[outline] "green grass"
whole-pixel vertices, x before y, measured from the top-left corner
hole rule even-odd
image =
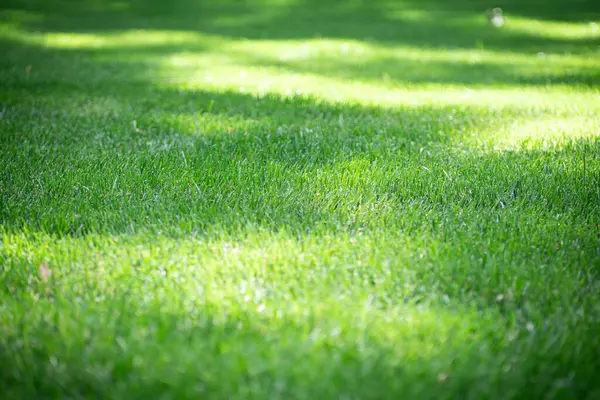
[[[599,6],[593,1],[392,1],[346,2],[329,0],[197,1],[79,1],[7,0],[0,10],[0,393],[6,399],[79,398],[217,398],[600,399],[600,97]],[[506,25],[497,29],[487,22],[483,11],[498,5],[505,9]]]

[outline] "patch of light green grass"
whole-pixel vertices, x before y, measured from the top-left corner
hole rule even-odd
[[[537,20],[529,18],[515,17],[509,16],[506,28],[509,32],[526,33],[548,38],[565,39],[594,40],[600,39],[600,29],[598,28],[597,21],[584,21],[575,23],[571,22],[547,21]]]

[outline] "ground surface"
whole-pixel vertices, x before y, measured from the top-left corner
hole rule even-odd
[[[4,0],[0,16],[0,390],[6,398],[230,398],[583,399],[600,398],[600,93],[599,6],[596,1],[376,1],[280,0],[245,2],[174,0],[72,1]],[[486,8],[503,7],[506,25],[498,29],[486,21]]]

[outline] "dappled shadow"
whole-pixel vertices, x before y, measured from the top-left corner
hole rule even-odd
[[[584,60],[571,61],[566,58],[545,58],[525,55],[505,61],[500,53],[488,55],[440,53],[434,51],[403,49],[394,51],[370,49],[360,45],[330,44],[321,49],[317,42],[294,46],[289,57],[270,51],[262,52],[251,47],[227,49],[227,44],[202,35],[173,38],[159,36],[145,44],[136,43],[136,36],[124,35],[120,44],[117,39],[99,47],[67,48],[45,48],[38,44],[6,39],[0,41],[0,45],[4,52],[4,58],[1,62],[11,72],[3,80],[9,82],[17,66],[24,70],[28,64],[34,67],[29,82],[30,87],[39,90],[45,85],[60,80],[70,86],[84,79],[87,85],[97,85],[103,82],[145,82],[150,85],[178,80],[179,71],[211,71],[211,57],[223,57],[238,68],[273,69],[289,74],[303,74],[322,79],[333,78],[350,83],[362,82],[383,85],[392,90],[397,86],[409,84],[455,84],[476,87],[546,86],[555,85],[594,86],[600,82],[600,70],[593,62]],[[193,55],[197,61],[188,67],[172,66],[166,70],[170,58],[179,54]]]
[[[521,16],[536,19],[540,19],[554,21],[575,21],[588,22],[597,21],[600,16],[600,4],[594,0],[496,0],[492,1],[488,0],[454,1],[449,2],[441,0],[404,0],[408,3],[425,8],[439,8],[450,7],[455,10],[463,12],[472,12],[476,9],[489,9],[495,7],[499,7],[508,12],[509,17],[513,15]]]
[[[551,221],[554,214],[590,208],[596,200],[595,178],[578,167],[560,168],[561,161],[570,162],[573,150],[597,153],[600,142],[591,139],[577,141],[563,149],[493,152],[468,148],[471,137],[482,129],[501,129],[512,120],[498,117],[496,112],[475,107],[437,106],[402,106],[392,109],[324,103],[305,97],[254,96],[240,93],[149,88],[139,83],[120,86],[120,96],[90,86],[83,94],[78,86],[63,85],[60,91],[37,84],[30,94],[25,87],[6,93],[9,97],[21,92],[19,103],[4,108],[2,146],[11,159],[5,159],[4,185],[37,194],[25,210],[16,198],[5,198],[1,223],[14,229],[41,230],[55,235],[115,234],[153,231],[175,236],[204,233],[217,226],[233,232],[248,225],[275,231],[282,228],[294,232],[356,230],[398,219],[397,211],[423,213],[427,210],[439,210],[415,228],[428,231],[441,222],[442,209],[476,209],[479,216],[503,214],[505,208],[536,207],[539,219]],[[56,219],[45,204],[57,195],[51,188],[56,172],[76,168],[86,169],[95,164],[96,176],[74,175],[61,212],[72,217]],[[11,129],[25,113],[36,117],[18,130]],[[330,192],[319,192],[320,182],[332,187]],[[445,165],[445,171],[427,169],[431,165]],[[54,167],[43,171],[36,159]],[[584,227],[586,223],[580,219],[572,228]],[[335,175],[330,174],[341,167],[346,173]],[[133,186],[118,182],[144,182]],[[126,166],[114,172],[114,164]],[[409,187],[405,182],[423,182]],[[157,174],[156,165],[165,166]]]
[[[592,38],[576,39],[537,36],[531,33],[497,29],[488,24],[479,9],[485,4],[457,2],[450,6],[431,1],[419,5],[409,2],[335,2],[325,3],[309,0],[278,3],[255,1],[242,3],[182,0],[166,3],[131,0],[122,2],[68,1],[60,3],[28,0],[6,2],[3,19],[29,30],[65,32],[112,33],[117,34],[153,31],[166,32],[159,42],[128,43],[125,36],[122,43],[100,48],[93,47],[59,52],[35,48],[26,51],[24,43],[4,40],[5,64],[16,65],[10,53],[25,53],[39,64],[50,62],[52,67],[61,69],[56,76],[70,76],[74,82],[79,76],[93,73],[98,84],[106,80],[145,81],[168,79],[168,71],[158,76],[157,71],[168,56],[179,54],[217,54],[245,66],[260,68],[275,68],[291,74],[298,73],[353,82],[382,83],[392,88],[396,85],[437,83],[476,86],[545,86],[554,85],[595,86],[600,82],[600,69],[590,61],[580,60],[573,63],[566,60],[551,58],[545,60],[523,55],[503,60],[502,51],[533,53],[545,57],[547,53],[591,53],[596,51],[597,43]],[[318,54],[283,60],[275,54],[253,49],[227,49],[228,43],[211,42],[211,38],[240,38],[276,40],[316,38],[354,40],[361,44],[378,43],[381,53],[365,57],[355,50],[357,42],[344,45],[347,50],[328,48]],[[482,58],[479,54],[456,56],[452,49],[482,49],[498,51]],[[594,7],[587,3],[564,6],[569,11],[580,9],[592,14]],[[171,34],[184,31],[192,33],[180,41],[168,39]],[[79,67],[85,64],[85,69],[74,70],[71,60],[76,60]],[[557,4],[547,4],[546,11],[562,8]],[[446,54],[435,54],[436,50],[427,49],[449,50]],[[387,44],[406,46],[395,50]],[[533,9],[528,2],[524,10]],[[207,69],[208,57],[202,65]]]
[[[32,158],[55,164],[58,171],[77,165],[96,165],[105,180],[99,183],[97,177],[77,177],[65,206],[72,218],[55,220],[43,204],[54,196],[51,190],[36,198],[37,204],[25,210],[13,198],[2,211],[2,222],[16,229],[27,226],[57,234],[114,233],[153,229],[179,234],[207,230],[211,225],[239,227],[249,223],[274,229],[285,226],[292,230],[321,225],[330,229],[356,228],[390,218],[407,203],[420,209],[443,207],[473,207],[492,210],[514,203],[535,205],[548,212],[585,208],[596,198],[592,182],[584,180],[579,169],[547,171],[546,179],[534,180],[539,174],[536,159],[564,157],[562,151],[548,150],[494,153],[476,149],[477,137],[482,130],[502,131],[517,118],[544,118],[546,111],[504,105],[500,114],[496,108],[461,104],[460,99],[445,105],[398,105],[392,108],[320,101],[307,96],[253,95],[236,92],[171,87],[156,81],[156,65],[112,56],[110,50],[55,50],[6,42],[2,46],[10,50],[3,62],[11,66],[26,59],[35,66],[30,76],[10,69],[0,99],[3,115],[2,145],[11,158],[4,171],[8,184],[35,193],[38,187],[50,187],[55,172],[37,170],[39,164],[27,162]],[[445,191],[432,191],[431,171],[426,166],[432,163],[448,165],[448,171],[436,171],[439,187],[455,167],[457,181]],[[337,191],[317,193],[317,182],[327,180],[331,168],[343,165],[350,174],[338,176]],[[128,166],[115,176],[102,171],[118,161]],[[379,199],[379,209],[362,209],[363,198]],[[377,184],[365,188],[361,174],[377,174]],[[144,181],[138,187],[119,187],[118,181]],[[584,140],[571,146],[597,148],[598,142]],[[169,166],[161,175],[148,166],[164,163]],[[303,189],[293,194],[295,202],[289,202],[291,182]],[[407,191],[404,181],[422,182],[426,183]],[[161,190],[165,180],[174,184],[168,193]],[[526,194],[516,188],[528,181]],[[497,182],[499,167],[505,180]],[[21,121],[25,114],[33,117],[27,122]],[[553,180],[563,182],[561,187],[551,184]],[[164,221],[175,221],[172,230]],[[476,195],[468,188],[477,185]]]
[[[515,144],[511,149],[493,149],[477,136],[484,132],[508,132],[513,124],[555,116],[554,105],[465,104],[462,100],[382,106],[330,102],[303,95],[251,94],[220,87],[170,84],[162,61],[173,52],[214,52],[214,44],[192,38],[181,45],[154,43],[83,49],[56,49],[5,39],[0,86],[0,231],[11,248],[2,253],[3,295],[14,300],[8,307],[21,321],[4,323],[0,365],[18,361],[27,375],[1,369],[2,383],[15,386],[27,381],[38,394],[98,395],[123,386],[151,396],[166,393],[181,398],[202,396],[231,397],[244,387],[289,396],[303,390],[307,395],[325,398],[363,392],[375,397],[421,393],[419,385],[445,385],[448,396],[508,388],[535,399],[553,389],[554,381],[577,371],[572,393],[584,395],[593,389],[591,371],[597,354],[568,348],[594,348],[593,320],[562,315],[576,306],[582,315],[595,310],[584,298],[594,287],[600,253],[597,230],[600,139],[587,137],[532,150]],[[151,29],[203,31],[228,36],[302,38],[315,36],[311,23],[290,17],[309,18],[299,5],[259,10],[256,6],[220,6],[232,20],[219,22],[211,3],[158,3],[146,9],[134,1],[62,3],[64,7],[37,2],[42,19],[24,24],[29,28],[70,32]],[[247,64],[345,79],[375,81],[381,73],[398,82],[543,84],[545,74],[526,76],[489,63],[473,67],[444,61],[426,61],[427,71],[415,60],[381,58],[361,66],[328,57],[314,63],[283,63],[261,55],[230,52]],[[378,3],[325,10],[305,1],[301,7],[315,7],[316,26],[328,37],[365,39],[447,48],[471,45],[470,28],[435,21],[407,23],[399,34]],[[66,260],[49,282],[33,282],[28,268],[48,261],[26,249],[29,236],[52,247],[52,263]],[[216,245],[205,257],[217,255],[218,273],[193,275],[181,246],[191,255],[204,253],[203,240]],[[293,251],[283,266],[262,239],[288,233],[281,246],[313,241],[324,247]],[[556,50],[558,42],[515,37],[523,46],[501,37],[496,48],[528,51],[532,43]],[[265,289],[264,306],[243,298],[237,285],[252,279]],[[257,268],[236,257],[229,242],[241,242],[254,232],[264,233],[243,252]],[[587,70],[574,79],[555,77],[562,83],[592,84],[598,76]],[[528,312],[540,318],[539,333],[531,333]],[[577,286],[576,293],[553,294],[552,289]],[[358,246],[365,251],[360,261],[352,253]],[[209,4],[213,13],[192,13]],[[106,273],[119,282],[111,289]],[[152,263],[141,253],[151,248]],[[235,24],[245,7],[251,12]],[[70,250],[89,240],[79,253]],[[566,298],[572,307],[563,309],[560,302]],[[413,327],[402,314],[419,321]],[[413,41],[407,32],[418,28]],[[203,267],[202,258],[189,261]]]
[[[485,308],[500,309],[492,293],[481,296],[492,275],[502,290],[524,284],[511,260],[493,259],[505,250],[490,247],[489,237],[495,246],[516,246],[531,240],[531,246],[520,246],[520,256],[541,265],[560,258],[581,266],[598,259],[598,240],[593,224],[597,215],[597,162],[600,140],[583,138],[553,149],[494,151],[476,144],[481,131],[502,131],[516,120],[534,121],[554,111],[507,105],[491,107],[461,104],[461,100],[444,104],[399,105],[388,107],[319,101],[308,96],[254,95],[229,90],[171,86],[156,80],[156,65],[111,56],[110,50],[54,50],[8,42],[2,46],[12,49],[2,62],[11,66],[33,64],[33,73],[9,69],[0,94],[3,124],[0,139],[2,153],[0,225],[7,235],[42,234],[67,240],[145,235],[181,240],[226,235],[239,239],[251,232],[288,232],[295,238],[354,235],[382,228],[425,240],[419,246],[434,244],[438,254],[422,256],[422,248],[410,250],[418,288],[407,289],[388,277],[390,298],[378,300],[380,307],[433,294],[454,296]],[[345,267],[327,269],[322,278],[348,280],[360,273]],[[559,279],[559,272],[540,280],[535,269],[523,268],[534,288]],[[18,278],[4,280],[7,286],[19,286]],[[587,170],[578,157],[588,152]],[[514,238],[505,235],[522,225]],[[515,290],[515,302],[525,298]],[[365,362],[358,356],[355,366]],[[554,243],[567,242],[563,249]]]
[[[596,51],[597,41],[592,39],[575,39],[544,37],[533,33],[496,29],[485,21],[484,11],[495,3],[460,1],[451,3],[432,1],[423,3],[384,1],[357,2],[304,0],[279,2],[263,1],[230,2],[179,0],[169,2],[132,0],[115,2],[77,1],[49,2],[38,0],[11,0],[5,4],[4,18],[31,30],[66,32],[104,32],[130,30],[163,30],[199,32],[237,38],[281,40],[290,39],[309,39],[317,37],[354,40],[420,47],[453,49],[460,48],[482,48],[514,52],[587,53]],[[539,8],[542,13],[552,9],[552,15],[577,15],[578,10],[587,15],[600,15],[593,1],[564,4],[555,1],[541,8],[529,2],[513,2],[509,5],[517,15],[522,8],[527,13]]]

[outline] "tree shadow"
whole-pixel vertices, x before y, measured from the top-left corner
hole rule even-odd
[[[240,68],[253,68],[258,71],[263,68],[275,69],[290,74],[307,74],[318,79],[334,78],[347,82],[373,83],[385,86],[392,90],[405,84],[447,84],[468,85],[474,87],[546,87],[551,85],[596,86],[600,80],[600,68],[590,63],[581,61],[573,62],[567,59],[524,56],[520,59],[504,61],[499,53],[489,57],[446,54],[436,54],[432,51],[388,50],[370,50],[375,53],[362,57],[364,50],[360,44],[340,46],[330,45],[325,49],[320,49],[316,43],[292,46],[293,57],[285,59],[270,51],[262,52],[251,47],[226,50],[227,42],[214,41],[204,35],[187,37],[170,41],[167,34],[155,43],[141,44],[127,36],[123,37],[124,43],[115,42],[101,47],[53,49],[12,39],[1,40],[0,45],[5,54],[4,65],[13,73],[17,65],[24,69],[28,64],[35,69],[28,84],[37,85],[39,90],[45,84],[57,79],[64,81],[87,80],[87,85],[119,81],[127,85],[129,81],[140,82],[165,83],[177,77],[179,67],[174,66],[170,71],[165,70],[163,64],[168,58],[179,54],[194,55],[200,64],[189,66],[198,70],[210,70],[211,57],[225,57]]]
[[[119,291],[108,306],[86,299],[87,315],[99,316],[89,335],[64,330],[30,311],[21,324],[45,338],[20,359],[33,371],[24,380],[45,393],[97,394],[126,381],[150,396],[165,392],[194,397],[189,381],[197,378],[206,391],[227,396],[246,384],[277,390],[277,381],[319,397],[333,397],[336,387],[380,397],[419,389],[414,384],[437,385],[446,381],[444,368],[452,368],[448,392],[459,395],[477,389],[477,382],[491,383],[476,370],[492,358],[506,360],[522,348],[498,345],[509,323],[493,293],[481,301],[481,292],[492,278],[499,290],[524,284],[516,273],[515,252],[499,246],[515,246],[530,263],[568,262],[575,270],[539,273],[535,268],[522,268],[539,292],[570,273],[589,273],[599,254],[593,223],[597,220],[599,139],[578,139],[560,148],[495,152],[479,148],[468,139],[484,130],[503,130],[515,118],[536,119],[545,113],[517,107],[492,108],[457,104],[384,107],[331,103],[304,96],[267,95],[260,97],[232,91],[178,88],[157,81],[157,66],[150,56],[185,50],[209,51],[202,42],[189,47],[145,46],[108,50],[52,50],[8,41],[1,46],[11,51],[1,65],[8,71],[0,92],[2,176],[0,219],[4,234],[40,234],[75,240],[96,235],[105,238],[147,233],[181,239],[206,236],[218,229],[237,239],[252,228],[274,233],[285,230],[296,236],[354,234],[383,226],[391,230],[440,244],[440,254],[421,258],[415,249],[416,278],[421,290],[473,302],[498,319],[489,332],[463,332],[428,353],[418,345],[440,327],[470,329],[478,323],[461,324],[469,314],[446,305],[432,310],[434,324],[405,334],[414,350],[407,359],[399,359],[401,344],[385,335],[407,325],[375,317],[368,331],[337,332],[335,322],[350,321],[359,305],[342,303],[336,321],[319,320],[316,309],[306,311],[308,321],[286,316],[274,323],[255,309],[232,316],[218,304],[184,313],[183,296],[170,301],[171,311],[158,302],[145,308]],[[495,384],[538,397],[550,383],[530,384],[536,376],[565,377],[580,364],[592,365],[594,352],[565,352],[564,347],[552,346],[556,337],[547,332],[533,338],[550,350],[525,354],[521,364],[513,363]],[[73,320],[62,326],[82,328],[74,298],[65,298],[62,318]],[[58,356],[67,368],[59,380],[48,380],[43,362]],[[25,332],[13,332],[2,341],[2,366],[15,359],[5,350],[16,347]],[[571,333],[563,346],[593,346],[571,326],[562,333]],[[349,274],[351,283],[367,285],[369,271],[346,270],[328,273]],[[5,287],[31,284],[16,273],[3,282]],[[392,282],[390,302],[400,301],[401,284]],[[591,377],[582,372],[576,390],[587,391]],[[24,382],[2,370],[4,383]],[[142,54],[141,60],[120,58],[128,52]],[[320,66],[327,76],[334,75],[333,67]],[[171,344],[176,352],[169,354],[159,347]],[[136,372],[151,379],[144,382],[135,381]],[[551,329],[562,321],[550,321],[543,329]],[[156,362],[156,353],[169,355]],[[122,342],[134,347],[124,352]],[[386,59],[377,68],[388,69]],[[35,68],[25,76],[27,64]],[[585,168],[584,153],[591,159]],[[222,383],[235,378],[231,387]]]
[[[530,180],[538,167],[531,160],[552,154],[556,159],[564,156],[560,151],[505,152],[498,154],[475,149],[462,153],[482,131],[502,131],[516,119],[534,120],[546,115],[543,109],[536,112],[515,106],[502,106],[502,113],[484,106],[461,104],[460,98],[445,105],[400,105],[388,107],[318,101],[308,96],[253,95],[236,92],[178,88],[156,82],[156,69],[151,56],[124,60],[110,50],[59,50],[5,40],[7,77],[0,99],[3,114],[2,146],[13,151],[12,167],[4,171],[13,188],[20,184],[35,193],[34,175],[50,185],[52,172],[28,169],[28,157],[48,157],[61,170],[73,165],[94,163],[109,171],[112,156],[132,166],[122,172],[124,178],[148,183],[142,186],[114,190],[116,176],[98,171],[108,178],[92,190],[86,185],[96,179],[82,177],[71,189],[71,202],[63,205],[73,218],[56,221],[44,206],[54,196],[50,191],[39,198],[36,206],[26,210],[16,204],[3,210],[3,223],[16,228],[30,225],[56,234],[115,233],[127,231],[132,226],[159,228],[163,221],[177,220],[173,233],[183,226],[184,233],[244,221],[276,229],[283,226],[299,229],[323,222],[330,228],[346,226],[361,207],[363,195],[381,199],[380,219],[405,202],[414,202],[420,207],[473,206],[491,209],[517,200],[503,197],[513,192],[517,182],[530,182],[529,200],[548,211],[580,208],[596,196],[589,185],[579,186],[577,179],[567,178],[575,197],[562,195],[564,189]],[[449,191],[432,193],[428,184],[411,193],[401,192],[401,179],[420,180],[430,173],[424,168],[410,168],[428,161],[423,152],[443,148],[448,152],[433,151],[435,162],[457,167],[462,182]],[[327,176],[328,169],[340,165],[381,174],[379,183],[361,194],[359,177],[338,186],[347,188],[337,193],[317,194],[307,176]],[[286,180],[303,186],[296,203],[285,202]],[[476,198],[467,191],[472,175],[482,175]],[[506,169],[502,185],[494,181],[497,171],[486,173],[482,165]],[[161,179],[149,165],[162,161],[171,166]],[[12,73],[16,64],[33,63],[35,73]],[[163,179],[178,183],[171,193],[160,193]],[[240,175],[232,171],[247,164],[256,176]],[[185,168],[178,166],[171,157],[184,152]],[[351,208],[344,198],[356,189],[358,194]],[[391,168],[374,171],[371,166],[386,160]],[[134,210],[138,220],[128,221],[123,208]],[[194,209],[187,223],[181,220],[181,210]],[[566,171],[554,171],[547,179],[563,179]],[[319,206],[324,195],[332,197],[330,207]],[[356,225],[367,224],[372,215],[366,212]],[[76,131],[72,136],[64,135],[58,125]],[[573,148],[598,145],[595,141],[584,141]],[[508,166],[517,163],[525,169],[512,172]],[[326,77],[336,72],[323,66]],[[22,117],[28,114],[34,118],[23,124]],[[27,173],[17,172],[24,164]],[[195,49],[207,49],[201,42]],[[223,181],[228,175],[239,178]],[[405,177],[402,170],[412,171]]]
[[[104,32],[130,30],[163,30],[199,32],[236,38],[280,40],[310,39],[317,37],[375,42],[385,44],[432,48],[459,49],[484,48],[501,51],[532,53],[544,52],[549,53],[588,53],[596,51],[597,39],[572,39],[544,37],[531,33],[497,29],[485,21],[484,10],[493,6],[490,2],[457,1],[451,4],[434,1],[425,2],[361,1],[355,2],[302,0],[274,3],[268,1],[222,2],[211,1],[177,0],[173,2],[129,0],[115,2],[79,1],[47,2],[39,0],[10,1],[4,5],[8,21],[12,20],[31,30],[57,32]],[[599,11],[593,1],[564,4],[556,1],[541,7],[535,2],[518,2],[511,1],[510,5],[518,15],[521,10],[526,15],[537,10],[544,16],[561,15],[566,18],[573,18],[578,15],[598,15]]]
[[[472,1],[453,1],[451,5],[452,9],[464,12],[473,12],[473,10],[483,10],[497,7],[501,8],[510,15],[516,15],[541,20],[579,22],[589,22],[596,21],[600,15],[600,5],[593,0],[529,0],[525,1],[515,0],[499,0],[495,1],[483,0],[474,0]],[[407,2],[426,8],[442,8],[448,6],[448,2],[438,0],[410,1]]]
[[[558,148],[493,152],[471,141],[482,131],[503,131],[517,119],[529,122],[555,112],[514,106],[490,107],[464,104],[375,106],[319,101],[307,96],[255,95],[231,91],[179,88],[157,83],[152,72],[155,66],[121,61],[112,57],[97,62],[90,56],[104,51],[55,50],[17,45],[40,74],[5,81],[0,96],[2,165],[0,223],[6,234],[37,233],[73,240],[97,235],[115,237],[148,234],[180,240],[191,237],[210,237],[215,232],[241,238],[249,231],[288,232],[295,236],[355,234],[384,226],[438,243],[447,252],[440,258],[414,260],[423,269],[416,273],[424,288],[431,284],[440,293],[461,296],[467,301],[478,299],[491,273],[479,263],[488,257],[487,246],[459,247],[450,240],[462,231],[465,243],[482,242],[482,237],[471,235],[487,225],[487,237],[501,236],[524,215],[535,215],[535,224],[527,223],[516,240],[531,240],[535,245],[521,251],[543,265],[556,250],[548,248],[554,240],[577,240],[577,251],[567,245],[569,261],[598,259],[597,239],[590,224],[597,216],[597,181],[595,155],[600,154],[600,140],[580,139]],[[431,273],[431,263],[446,260],[450,268]],[[458,289],[452,280],[460,276],[468,283]],[[589,154],[587,170],[578,159]],[[565,215],[567,223],[559,224],[555,216]],[[498,269],[498,277],[510,273]],[[499,221],[490,228],[488,220]],[[77,74],[84,65],[86,74]]]
[[[56,235],[119,234],[152,230],[175,236],[206,232],[217,225],[233,232],[245,224],[275,230],[283,228],[300,233],[313,227],[335,231],[365,228],[396,217],[396,210],[407,206],[419,209],[471,208],[494,213],[512,205],[539,207],[540,218],[551,218],[552,213],[590,207],[597,195],[592,183],[582,170],[551,167],[551,160],[572,162],[573,150],[598,152],[598,140],[580,139],[562,149],[490,152],[468,143],[481,131],[503,131],[514,119],[499,117],[497,110],[457,104],[384,107],[329,103],[302,96],[283,97],[276,95],[255,96],[243,93],[177,89],[136,82],[120,85],[118,96],[102,85],[83,88],[78,85],[34,84],[13,85],[4,95],[13,100],[0,102],[4,109],[2,146],[11,159],[6,159],[4,197],[16,188],[37,194],[30,207],[23,208],[18,201],[5,199],[1,223],[14,229],[41,230]],[[57,194],[50,189],[39,192],[39,188],[52,188],[55,171],[68,170],[78,165],[85,170],[95,164],[96,176],[75,175],[66,198],[70,199],[48,214],[48,208]],[[542,110],[537,117],[528,110],[506,107],[502,111],[516,119],[527,115],[527,121],[545,116]],[[331,192],[319,193],[317,187],[330,178]],[[373,210],[363,209],[364,199],[377,199]],[[446,165],[446,170],[431,172],[426,165]],[[294,192],[294,202],[289,201],[291,182],[301,189]],[[408,191],[402,181],[423,182]],[[537,160],[547,160],[542,180]],[[328,173],[342,168],[349,172],[332,178]],[[115,175],[113,163],[128,165]],[[377,179],[365,186],[364,173]],[[446,174],[453,175],[452,185],[445,187]],[[28,113],[34,118],[24,124],[21,118]],[[117,186],[117,181],[145,184]],[[73,135],[65,135],[59,127],[67,127]],[[38,169],[47,163],[55,166],[50,170]],[[159,175],[153,165],[166,166]],[[168,192],[164,190],[164,182],[173,182]],[[474,193],[468,189],[474,184],[479,189]],[[54,218],[63,213],[71,218]]]

